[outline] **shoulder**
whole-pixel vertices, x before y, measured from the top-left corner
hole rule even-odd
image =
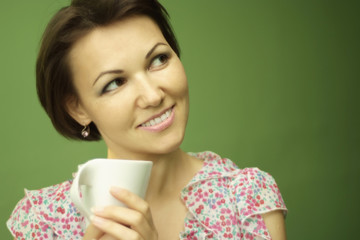
[[[286,210],[286,208],[281,194],[277,184],[272,176],[268,173],[261,170],[257,168],[246,168],[233,180],[231,186],[237,203],[239,208],[241,218],[245,219],[250,216],[256,213],[264,213],[268,212],[272,210],[281,209]]]
[[[7,223],[8,228],[15,237],[22,237],[26,239],[32,238],[35,236],[50,239],[55,235],[64,239],[76,238],[81,239],[82,231],[80,230],[85,227],[83,218],[74,206],[70,198],[69,192],[72,181],[66,181],[59,184],[37,190],[29,190],[25,189],[25,194],[24,198],[20,200],[14,209]]]
[[[196,153],[189,153],[192,155],[204,160],[204,163],[202,168],[187,186],[197,184],[195,183],[214,182],[225,182],[227,183],[218,186],[236,191],[232,193],[240,193],[241,197],[245,192],[248,193],[255,192],[259,194],[265,191],[270,193],[271,192],[281,198],[280,192],[275,180],[272,175],[255,167],[241,169],[230,159],[221,157],[217,154],[209,151]]]
[[[194,155],[204,160],[203,167],[189,184],[184,189],[182,193],[183,200],[192,214],[192,222],[187,225],[194,224],[195,219],[207,228],[203,230],[194,230],[188,231],[208,232],[223,238],[230,237],[240,237],[246,234],[253,237],[257,236],[261,239],[268,239],[269,233],[262,218],[262,214],[277,210],[287,211],[279,190],[273,177],[269,174],[257,168],[248,168],[240,169],[229,159],[223,158],[212,152],[202,152]],[[231,231],[230,236],[228,231]]]
[[[202,160],[203,160],[203,166],[197,174],[192,180],[190,183],[200,180],[215,178],[225,176],[230,176],[234,174],[238,169],[238,168],[235,163],[233,163],[230,159],[224,158],[213,152],[209,151],[203,151],[205,152],[193,153],[189,153],[189,154]]]
[[[203,166],[197,174],[192,180],[189,184],[193,184],[196,182],[205,180],[227,178],[231,180],[234,185],[238,184],[242,185],[246,183],[252,183],[256,182],[269,183],[269,185],[273,185],[275,182],[274,178],[267,172],[263,171],[256,167],[240,169],[233,161],[227,158],[223,158],[219,155],[213,152],[209,151],[194,153],[188,153],[191,155],[201,159],[204,161]]]

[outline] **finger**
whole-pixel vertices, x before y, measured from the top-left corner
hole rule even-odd
[[[101,238],[98,239],[100,240],[118,240],[116,238],[108,234],[104,234]]]
[[[129,228],[115,222],[108,219],[96,216],[92,216],[91,219],[92,223],[98,228],[102,230],[104,232],[110,235],[116,239],[119,240],[143,240],[143,239],[140,234],[133,230]],[[108,236],[103,236],[106,237]]]
[[[148,219],[152,219],[150,208],[148,204],[145,200],[133,193],[125,189],[120,188],[113,186],[115,187],[111,187],[110,192],[113,196],[126,205],[128,208],[133,209],[141,213]]]
[[[102,231],[94,225],[92,224],[90,224],[87,228],[84,235],[83,240],[87,240],[100,239],[104,234],[104,232]]]
[[[123,207],[113,206],[109,206],[105,207],[96,207],[92,208],[92,212],[97,216],[103,218],[114,221],[114,222],[119,223],[126,227],[128,227],[134,230],[144,237],[152,234],[154,228],[152,223],[152,219],[148,219],[141,213],[135,210]]]

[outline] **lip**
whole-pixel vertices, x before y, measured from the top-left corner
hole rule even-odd
[[[160,113],[155,115],[154,115],[148,119],[138,126],[139,129],[141,129],[153,132],[158,132],[163,130],[167,128],[173,123],[175,115],[175,111],[174,109],[175,105],[174,105],[171,107],[166,109]],[[165,113],[172,108],[172,110],[170,115],[167,119],[160,123],[155,125],[146,127],[141,125],[149,121],[158,117],[159,117]]]

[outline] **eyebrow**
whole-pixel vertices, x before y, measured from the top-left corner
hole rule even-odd
[[[95,80],[93,84],[94,87],[95,84],[98,80],[99,79],[104,75],[109,74],[118,74],[123,73],[123,70],[118,69],[116,70],[111,70],[105,71],[100,73],[99,75]]]
[[[150,56],[159,45],[163,45],[167,46],[167,44],[160,42],[156,44],[155,44],[146,55],[145,58],[146,59],[148,59]]]
[[[104,75],[109,74],[118,74],[123,73],[123,70],[119,69],[114,69],[116,70],[110,70],[102,72],[101,72],[95,80],[93,84],[93,87],[97,81]],[[148,52],[145,57],[145,59],[148,59],[150,56],[155,50],[159,45],[163,45],[167,46],[167,44],[160,42],[156,44],[148,51]]]

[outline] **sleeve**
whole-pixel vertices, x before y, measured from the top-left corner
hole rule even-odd
[[[10,231],[15,238],[20,240],[31,239],[53,239],[53,232],[50,226],[39,220],[38,216],[36,215],[33,207],[30,200],[26,196],[18,202],[9,219],[7,222],[7,226]]]
[[[274,179],[271,175],[256,168],[249,168],[244,170],[243,174],[239,175],[236,179],[234,184],[236,197],[235,195],[237,209],[241,226],[241,239],[271,239],[261,214],[267,213],[271,211],[282,210],[286,217],[287,210],[279,189]]]

